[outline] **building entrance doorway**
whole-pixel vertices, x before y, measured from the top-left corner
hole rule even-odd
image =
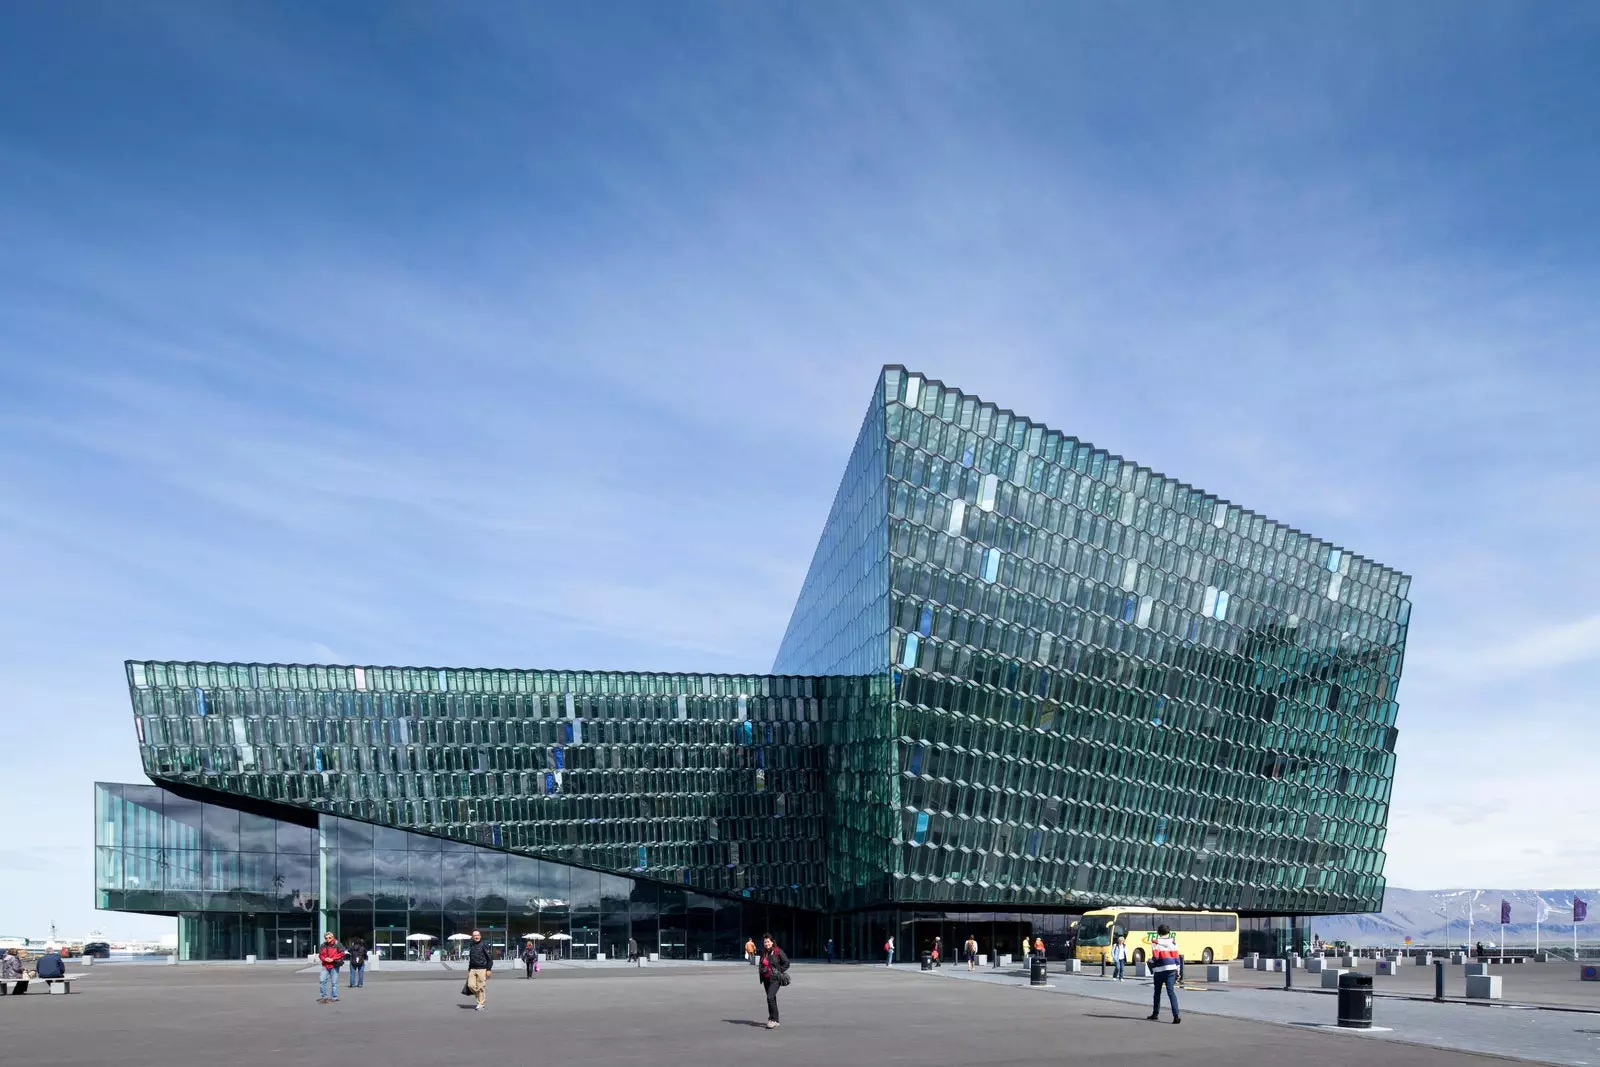
[[[309,928],[287,928],[280,926],[278,933],[278,958],[283,959],[305,958],[314,954],[316,950],[314,932]]]

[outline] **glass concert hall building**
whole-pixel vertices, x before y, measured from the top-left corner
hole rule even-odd
[[[872,957],[891,933],[903,954],[976,935],[983,951],[1013,952],[1024,935],[1042,937],[1058,956],[1076,913],[1116,903],[1239,911],[1243,950],[1276,951],[1303,937],[1302,916],[1379,910],[1410,583],[1404,574],[898,366],[883,369],[769,675],[129,661],[126,672],[148,785],[96,785],[97,905],[179,916],[181,954],[192,958],[303,955],[324,928],[399,952],[481,927],[499,944],[539,933],[548,952],[590,958],[622,952],[629,938],[666,957],[737,956],[745,938],[771,929],[792,955],[817,955],[830,936],[843,957]]]

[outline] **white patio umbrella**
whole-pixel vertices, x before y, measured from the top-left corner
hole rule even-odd
[[[550,939],[557,940],[570,941],[572,936],[562,933],[557,933],[548,936]]]
[[[431,935],[420,933],[415,933],[410,935],[405,939],[408,941],[430,941],[436,939]]]
[[[545,940],[545,935],[538,933],[526,933],[528,934],[521,935],[522,939],[529,940]]]
[[[463,941],[470,940],[471,938],[470,934],[458,933],[450,935],[446,940],[451,941]]]

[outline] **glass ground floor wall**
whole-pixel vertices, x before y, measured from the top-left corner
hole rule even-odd
[[[533,933],[544,952],[561,959],[624,955],[631,937],[641,952],[657,952],[666,958],[739,957],[745,940],[770,931],[794,956],[821,955],[824,922],[819,915],[742,898],[704,895],[673,887],[365,823],[285,809],[252,812],[201,800],[152,785],[95,784],[96,907],[174,915],[179,917],[180,957],[190,959],[282,958],[309,954],[324,929],[346,940],[359,937],[387,958],[453,954],[474,928],[504,952]]]
[[[1025,941],[1042,940],[1051,960],[1068,957],[1075,912],[881,909],[840,914],[786,908],[746,898],[712,895],[361,822],[279,807],[249,811],[151,785],[95,784],[96,906],[105,909],[176,915],[181,959],[291,958],[309,955],[325,929],[348,941],[358,936],[385,958],[422,958],[436,951],[452,956],[475,928],[504,954],[532,933],[547,956],[577,959],[623,956],[631,937],[640,951],[668,958],[739,958],[745,941],[769,933],[795,958],[821,958],[830,939],[837,959],[880,960],[887,940],[894,937],[897,959],[914,960],[940,943],[943,961],[956,961],[969,936],[985,956],[1020,955]],[[1276,955],[1305,949],[1305,918],[1241,918],[1240,951]]]

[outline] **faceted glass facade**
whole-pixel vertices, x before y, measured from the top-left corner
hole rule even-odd
[[[891,641],[898,770],[895,899],[955,903],[974,899],[1021,904],[1131,901],[1287,913],[1362,911],[1381,905],[1384,832],[1394,765],[1396,693],[1409,617],[1407,576],[933,381],[889,367],[881,380],[888,454]]]
[[[982,922],[1004,946],[1014,920],[1124,902],[1234,909],[1258,916],[1373,910],[1381,906],[1384,831],[1394,766],[1396,696],[1409,617],[1408,577],[898,366],[883,370],[770,674],[748,676],[130,661],[127,672],[147,774],[175,786],[442,840],[719,898],[863,917],[894,930],[900,904],[916,908],[917,922]]]
[[[130,662],[128,674],[146,772],[154,779],[287,805],[716,892],[753,896],[772,903],[822,909],[827,904],[825,769],[827,742],[834,725],[851,719],[877,683],[867,676],[833,678]]]

